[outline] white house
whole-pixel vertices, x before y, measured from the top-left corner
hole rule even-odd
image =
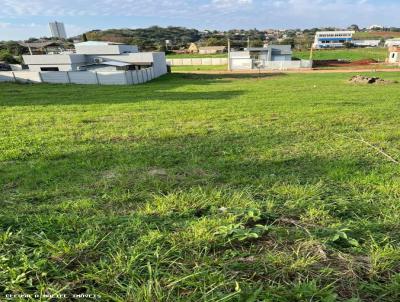
[[[243,51],[239,51],[231,52],[229,58],[230,68],[233,70],[240,70],[263,69],[282,69],[299,68],[306,67],[311,67],[311,64],[305,64],[305,61],[292,61],[292,51],[290,45],[269,45],[268,47],[260,48],[248,48]]]
[[[24,55],[23,59],[26,65],[28,65],[30,71],[110,71],[133,70],[139,70],[143,68],[153,67],[155,78],[167,72],[167,64],[164,52],[139,52],[137,46],[128,45],[110,42],[89,41],[75,44],[75,52],[45,55]]]

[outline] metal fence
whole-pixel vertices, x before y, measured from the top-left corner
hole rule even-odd
[[[161,76],[154,73],[153,67],[144,69],[131,71],[96,72],[82,71],[70,71],[66,72],[60,71],[39,72],[25,71],[20,71],[0,72],[0,82],[10,82],[33,83],[48,83],[71,84],[86,84],[109,85],[135,85],[147,82],[159,76]]]

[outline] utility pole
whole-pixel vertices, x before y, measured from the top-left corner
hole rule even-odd
[[[231,47],[230,38],[228,35],[228,71],[231,71]]]
[[[250,47],[250,38],[248,35],[247,46],[249,50]]]

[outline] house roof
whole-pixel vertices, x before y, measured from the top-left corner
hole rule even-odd
[[[75,43],[75,45],[82,46],[93,46],[110,45],[123,45],[123,43],[110,42],[106,41],[87,41],[83,42]]]
[[[25,47],[36,48],[42,48],[50,46],[59,46],[60,44],[60,43],[53,41],[41,41],[39,42],[19,42],[18,44]]]

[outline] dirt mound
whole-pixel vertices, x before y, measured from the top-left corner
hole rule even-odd
[[[397,83],[397,81],[385,80],[378,77],[368,77],[360,75],[356,75],[349,79],[350,84],[351,83],[360,84],[390,84]]]

